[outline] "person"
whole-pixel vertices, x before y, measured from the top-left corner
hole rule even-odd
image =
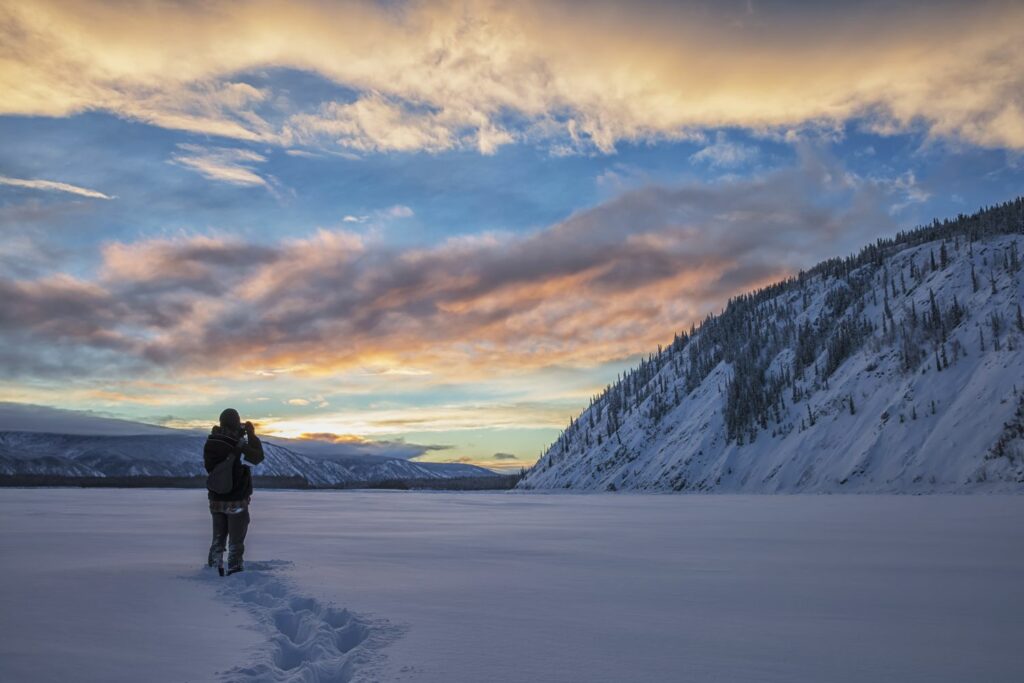
[[[259,464],[265,459],[261,440],[256,436],[254,425],[247,421],[243,425],[237,410],[229,408],[220,413],[219,426],[214,426],[204,445],[204,465],[208,473],[227,458],[234,458],[232,469],[232,489],[224,494],[208,491],[209,506],[212,518],[213,536],[208,556],[207,566],[217,568],[221,576],[225,575],[223,556],[227,543],[228,555],[227,575],[243,571],[244,542],[250,520],[249,505],[253,490],[252,476],[250,466]]]

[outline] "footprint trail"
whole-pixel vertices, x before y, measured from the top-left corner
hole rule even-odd
[[[346,609],[323,603],[315,598],[299,594],[289,581],[278,575],[276,571],[291,565],[284,561],[247,562],[246,571],[217,581],[222,583],[218,590],[229,602],[247,609],[270,634],[269,644],[253,654],[250,664],[221,672],[220,679],[226,682],[250,683],[261,682],[346,683],[354,680],[357,672],[368,674],[380,660],[378,650],[399,635],[401,629],[384,620],[377,621],[355,615]]]

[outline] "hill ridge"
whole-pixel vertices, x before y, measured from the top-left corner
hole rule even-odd
[[[1024,197],[881,239],[848,257],[829,259],[778,283],[732,298],[719,314],[710,315],[610,384],[560,435],[522,480],[519,488],[617,489],[778,492],[813,491],[928,491],[976,489],[1020,490],[1024,481],[1024,366],[1020,235],[1024,233]],[[923,427],[926,416],[949,424]],[[901,433],[891,427],[910,424]]]

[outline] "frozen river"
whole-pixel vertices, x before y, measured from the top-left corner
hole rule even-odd
[[[501,493],[310,492],[258,491],[253,503],[246,572],[223,580],[201,569],[208,542],[209,522],[203,490],[0,490],[0,681],[406,681],[471,683],[513,681],[1022,681],[1024,673],[1024,497],[522,495]]]

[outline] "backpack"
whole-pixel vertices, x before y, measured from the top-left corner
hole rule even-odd
[[[207,489],[216,494],[228,494],[234,487],[233,469],[235,460],[239,453],[238,451],[234,451],[226,458],[221,462],[217,464],[209,474],[207,478]]]

